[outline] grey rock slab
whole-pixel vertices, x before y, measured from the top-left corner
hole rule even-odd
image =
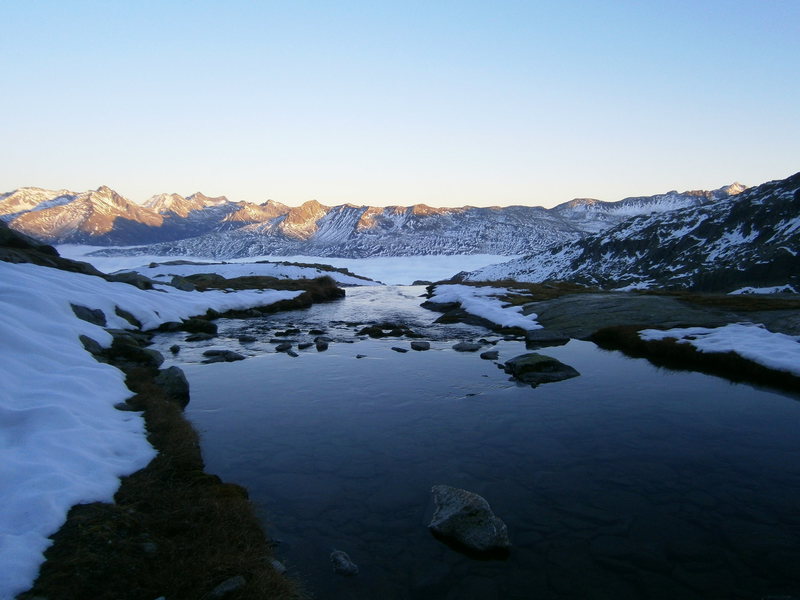
[[[432,519],[428,527],[434,534],[456,542],[469,550],[480,553],[487,553],[500,550],[507,550],[510,546],[506,524],[493,514],[489,504],[482,496],[466,490],[445,485],[435,485],[431,491],[436,508]]]
[[[536,313],[538,322],[549,330],[559,330],[567,336],[584,339],[599,329],[616,325],[639,325],[673,327],[688,323],[706,326],[718,326],[742,320],[740,315],[734,313],[713,308],[705,308],[683,302],[673,297],[618,292],[616,293],[590,293],[565,295],[555,299],[528,304],[523,309],[524,314]]]

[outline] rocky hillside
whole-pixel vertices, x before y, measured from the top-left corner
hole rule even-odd
[[[783,180],[769,182],[734,196],[725,196],[679,210],[637,216],[599,233],[505,263],[489,266],[474,272],[459,275],[460,279],[472,281],[512,279],[530,282],[562,280],[613,288],[627,286],[642,287],[657,286],[727,292],[744,287],[782,287],[787,285],[800,290],[800,173]]]
[[[551,246],[606,229],[634,215],[699,206],[740,192],[745,187],[737,184],[711,192],[674,192],[650,197],[628,198],[615,203],[586,199],[573,200],[550,209],[529,206],[434,208],[425,205],[381,207],[342,205],[330,207],[313,200],[293,208],[270,200],[262,204],[229,201],[225,196],[212,198],[199,193],[186,197],[175,194],[157,194],[139,206],[106,187],[83,193],[24,188],[0,196],[0,218],[14,229],[47,243],[83,243],[101,245],[159,244],[132,251],[145,254],[192,255],[227,258],[273,254],[354,257],[441,254],[522,254],[541,251]]]

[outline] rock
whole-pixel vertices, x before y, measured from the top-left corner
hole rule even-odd
[[[325,330],[317,329],[310,329],[308,332],[309,335],[313,335],[318,336],[324,335],[326,332]]]
[[[316,341],[315,344],[316,348],[318,352],[326,351],[327,350],[329,346],[328,342],[324,341]]]
[[[552,357],[535,353],[528,353],[514,358],[506,362],[502,368],[518,380],[535,386],[542,383],[555,382],[579,376],[579,372],[572,367],[564,364]]]
[[[190,395],[190,389],[188,381],[182,369],[176,366],[172,366],[159,372],[154,381],[170,399],[185,407],[189,403]]]
[[[333,339],[327,336],[316,336],[313,341],[316,343],[320,342],[329,343],[333,341]]]
[[[505,523],[494,515],[487,501],[479,495],[465,490],[445,485],[435,485],[431,490],[436,508],[432,519],[428,527],[436,535],[455,542],[468,550],[479,553],[489,553],[508,550],[510,544]]]
[[[300,329],[294,328],[290,328],[283,331],[279,331],[274,334],[277,337],[286,337],[299,334],[300,333]]]
[[[414,341],[410,343],[411,349],[418,351],[425,351],[430,349],[430,343],[426,341]]]
[[[118,306],[115,306],[115,314],[129,322],[134,327],[139,329],[143,328],[141,322],[131,313],[123,309]]]
[[[230,362],[244,360],[245,356],[231,350],[211,349],[203,352],[203,355],[207,357],[206,363],[219,362]]]
[[[247,582],[243,576],[237,575],[224,581],[218,585],[206,595],[206,598],[215,600],[223,598],[232,593],[240,590],[246,586]]]
[[[361,354],[357,354],[356,357],[357,359],[361,359],[366,357],[366,355]]]
[[[278,352],[286,352],[290,351],[292,347],[292,343],[288,342],[281,342],[275,346],[275,351]]]
[[[392,350],[399,353],[407,353],[409,349],[397,347],[391,347],[391,351]]]
[[[190,333],[198,333],[217,334],[217,328],[216,324],[205,319],[191,318],[182,322],[182,329]]]
[[[91,309],[85,306],[73,304],[70,305],[74,313],[78,318],[93,324],[104,327],[108,324],[104,313],[101,309]]]
[[[340,575],[349,576],[353,576],[357,575],[359,571],[358,567],[350,558],[347,553],[339,550],[336,550],[331,553],[330,558],[335,573]]]
[[[214,338],[215,336],[211,334],[207,333],[195,333],[186,337],[184,341],[189,342],[206,341]]]
[[[358,331],[356,335],[367,335],[373,338],[381,338],[386,336],[389,334],[384,333],[383,329],[376,325],[365,327]]]
[[[479,350],[483,345],[479,343],[469,342],[459,342],[452,346],[453,349],[459,352],[475,352]]]
[[[307,349],[313,345],[311,342],[304,342],[298,344],[298,349],[301,350]]]
[[[195,286],[192,282],[185,278],[180,276],[174,275],[171,280],[170,285],[182,291],[195,291]]]
[[[238,337],[238,341],[241,343],[250,343],[258,341],[256,340],[258,339],[254,336],[250,335],[242,335]]]
[[[180,352],[181,348],[179,345],[175,344],[171,346],[170,347],[169,349],[172,354],[177,354]]]
[[[291,357],[299,357],[299,355],[297,352],[290,350],[286,352],[287,355]]]
[[[480,354],[480,358],[486,360],[497,360],[499,356],[499,351],[495,350],[491,350],[493,351],[487,351]]]
[[[136,272],[124,272],[105,276],[107,280],[113,282],[118,282],[130,284],[143,290],[147,290],[152,289],[153,285],[155,282],[149,278]]]
[[[286,566],[282,563],[276,559],[272,559],[270,562],[271,565],[276,572],[280,574],[284,574],[287,570]]]
[[[564,345],[569,342],[571,338],[566,334],[559,330],[545,329],[529,330],[525,333],[526,346],[529,350],[549,346],[557,346]]]
[[[103,353],[103,348],[98,342],[93,339],[89,337],[84,335],[80,335],[79,338],[85,350],[94,355],[98,356]]]

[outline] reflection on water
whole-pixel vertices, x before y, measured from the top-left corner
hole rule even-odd
[[[276,554],[321,598],[758,598],[772,594],[800,594],[800,439],[800,405],[796,399],[698,374],[667,372],[580,341],[543,351],[579,370],[581,377],[534,388],[515,384],[492,362],[452,350],[447,328],[430,325],[437,315],[417,308],[419,288],[349,290],[345,301],[249,322],[228,322],[217,345],[240,349],[234,337],[241,331],[257,332],[265,341],[250,345],[251,359],[237,363],[196,365],[200,350],[183,349],[180,356],[193,388],[187,413],[201,431],[208,470],[247,487],[279,543]],[[465,488],[483,495],[508,526],[513,548],[507,561],[477,561],[458,554],[431,536],[425,527],[431,515],[430,487],[439,483]],[[397,354],[391,346],[408,346],[408,340],[353,340],[354,321],[402,320],[432,338],[431,351]],[[329,331],[335,341],[326,352],[304,351],[296,358],[270,351],[269,335],[292,324],[305,331],[338,321]],[[360,574],[352,579],[334,575],[327,557],[333,549],[345,550],[359,566]],[[501,362],[526,351],[521,341],[498,341]],[[459,335],[487,335],[478,328],[459,328]],[[176,338],[165,335],[160,343],[168,347]]]

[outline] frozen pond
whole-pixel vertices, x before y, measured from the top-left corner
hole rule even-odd
[[[699,374],[669,372],[580,341],[540,350],[578,369],[580,377],[535,388],[515,384],[492,362],[450,349],[454,341],[487,337],[504,361],[527,351],[523,342],[501,340],[478,327],[432,325],[437,315],[418,307],[423,287],[351,288],[343,301],[255,320],[222,322],[219,339],[192,345],[171,334],[160,337],[159,350],[178,342],[183,348],[175,361],[190,377],[193,398],[186,412],[201,432],[208,471],[246,486],[278,543],[276,553],[319,599],[408,598],[542,598],[752,598],[800,593],[800,408],[799,399]],[[513,548],[507,560],[478,561],[459,554],[431,536],[426,527],[432,512],[430,487],[442,483],[481,493],[508,526]],[[431,351],[398,353],[391,347],[409,347],[409,339],[358,339],[356,322],[401,321],[431,340]],[[291,327],[301,330],[291,338],[303,342],[311,329],[325,329],[334,341],[324,353],[311,346],[296,358],[273,351],[275,333]],[[361,569],[357,578],[334,575],[327,557],[334,548],[346,551]],[[250,356],[237,363],[199,364],[203,348],[228,347]],[[259,341],[242,345],[236,338],[246,332]]]

